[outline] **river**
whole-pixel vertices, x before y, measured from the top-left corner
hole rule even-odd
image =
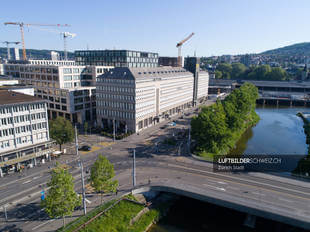
[[[277,154],[275,155],[284,154],[292,154],[304,155],[308,153],[308,146],[306,143],[306,138],[303,127],[303,121],[295,114],[298,112],[309,112],[310,108],[294,107],[272,107],[268,106],[262,107],[256,107],[256,113],[260,116],[260,120],[256,126],[248,129],[237,143],[235,148],[229,153],[234,154]]]
[[[259,106],[255,109],[260,118],[260,120],[256,126],[248,129],[236,144],[236,148],[229,153],[234,154],[280,154],[287,155],[289,154],[304,155],[308,153],[308,146],[306,143],[306,138],[303,127],[303,122],[300,118],[296,116],[296,112],[310,112],[310,108],[294,107],[273,107],[267,106],[263,107]],[[182,198],[178,201],[171,208],[168,215],[151,228],[149,232],[174,232],[207,231],[228,231],[232,229],[235,231],[254,231],[241,225],[245,216],[237,212],[226,209],[187,198]],[[270,230],[274,225],[270,222],[262,221],[260,230],[257,227],[255,231],[266,231],[266,224]],[[225,218],[225,222],[223,222],[222,218]]]

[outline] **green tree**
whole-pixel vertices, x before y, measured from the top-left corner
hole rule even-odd
[[[255,80],[266,80],[268,75],[271,71],[271,67],[268,65],[260,65],[262,66],[255,67],[253,71],[248,74],[248,78],[246,79]]]
[[[215,78],[218,79],[222,79],[222,72],[218,70],[215,70]]]
[[[92,187],[98,192],[100,192],[101,196],[101,204],[102,202],[102,194],[105,192],[115,192],[118,186],[118,181],[113,179],[115,175],[114,169],[114,165],[105,157],[103,155],[99,155],[97,159],[91,168],[90,182]]]
[[[87,134],[88,127],[88,123],[86,121],[84,124],[84,133]]]
[[[63,226],[65,226],[65,217],[71,215],[75,207],[81,205],[81,197],[78,196],[74,189],[74,180],[72,176],[68,171],[58,165],[52,170],[51,179],[47,184],[49,188],[46,198],[41,202],[41,206],[51,218],[63,217]]]
[[[229,137],[225,113],[222,105],[220,101],[217,101],[217,103],[209,107],[204,107],[198,117],[193,117],[191,123],[192,131],[192,135],[193,139],[197,142],[198,146],[198,150],[202,151],[204,150],[216,154],[220,151],[226,148],[227,140]]]
[[[241,63],[233,63],[232,66],[231,78],[234,79],[242,79],[244,77],[244,73],[245,73],[247,69],[245,65]]]
[[[285,70],[283,68],[279,67],[275,67],[270,70],[272,71],[268,73],[266,79],[269,80],[276,81],[285,80],[287,78],[287,74]]]
[[[74,137],[74,130],[70,121],[65,119],[64,117],[58,117],[55,119],[50,121],[49,123],[49,127],[50,137],[55,140],[58,145],[59,143],[59,147],[61,151],[61,145],[65,143],[73,141]]]
[[[217,67],[216,69],[222,73],[222,78],[225,79],[230,79],[231,77],[232,70],[232,66],[230,64],[226,63],[220,63]]]

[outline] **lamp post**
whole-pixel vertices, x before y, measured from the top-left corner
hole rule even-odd
[[[76,155],[79,159],[79,164],[81,168],[81,175],[82,189],[82,193],[83,207],[84,215],[86,215],[87,211],[86,207],[86,203],[85,188],[84,179],[83,164],[81,159],[80,158],[78,150],[78,142],[77,129],[75,125],[75,134],[76,150]]]
[[[136,171],[135,156],[135,149],[133,149],[133,171],[132,175],[133,179],[133,187],[137,186],[136,185]]]

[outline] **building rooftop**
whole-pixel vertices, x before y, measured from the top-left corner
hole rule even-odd
[[[34,102],[41,102],[45,100],[38,98],[28,95],[20,93],[7,90],[0,89],[0,106],[3,105],[15,104],[19,103]]]
[[[180,76],[189,75],[193,76],[193,74],[183,68],[178,67],[164,66],[163,67],[143,68],[138,68],[118,67],[113,69],[98,77],[99,78],[105,78],[126,79],[144,79],[159,78],[176,77]]]

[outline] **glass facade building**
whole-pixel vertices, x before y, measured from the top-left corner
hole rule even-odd
[[[104,66],[125,67],[158,67],[158,53],[142,52],[138,51],[120,50],[85,50],[81,51],[75,51],[75,57],[76,65],[91,65]]]

